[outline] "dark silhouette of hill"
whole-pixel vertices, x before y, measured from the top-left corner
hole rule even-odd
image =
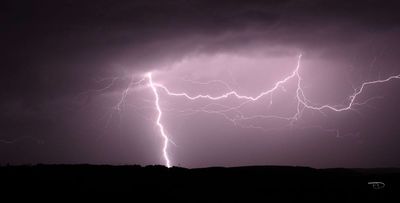
[[[282,200],[373,200],[379,201],[393,199],[399,199],[400,193],[400,169],[396,168],[366,169],[317,169],[306,167],[268,166],[252,166],[227,168],[221,167],[190,169],[176,167],[168,168],[161,166],[120,166],[98,165],[36,165],[34,166],[4,166],[0,167],[1,194],[7,194],[16,193],[21,194],[28,193],[43,194],[66,194],[70,195],[79,194],[104,193],[125,193],[131,197],[152,199],[153,198],[166,198],[170,200],[197,201],[224,200],[241,200],[248,201],[277,199]],[[383,182],[386,186],[379,185],[375,190],[370,182]]]

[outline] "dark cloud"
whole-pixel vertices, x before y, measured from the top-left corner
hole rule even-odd
[[[296,0],[241,1],[237,0],[223,1],[200,0],[148,1],[53,1],[3,1],[0,12],[0,22],[2,26],[0,33],[1,72],[0,77],[0,107],[3,113],[0,119],[6,127],[2,127],[0,132],[10,137],[36,132],[35,136],[46,137],[53,133],[62,138],[67,121],[72,118],[70,111],[81,111],[80,105],[74,103],[80,93],[103,87],[103,83],[94,82],[99,78],[119,76],[133,72],[142,72],[155,68],[157,64],[171,62],[190,54],[224,52],[246,52],[254,46],[262,44],[266,47],[284,47],[270,52],[276,54],[284,54],[300,51],[307,53],[306,57],[321,56],[332,59],[356,61],[355,66],[361,69],[370,66],[372,58],[379,56],[377,63],[386,70],[399,70],[394,66],[398,61],[398,40],[400,16],[396,1],[372,1],[368,0],[338,1]],[[53,127],[49,131],[47,126],[55,122],[62,126]],[[118,87],[122,87],[128,82],[124,80]],[[69,131],[67,136],[74,136]]]

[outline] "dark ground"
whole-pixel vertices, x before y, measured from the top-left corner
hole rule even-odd
[[[277,199],[282,200],[354,200],[358,202],[361,200],[376,201],[400,199],[400,169],[396,168],[372,169],[315,169],[306,167],[262,166],[224,168],[220,167],[195,169],[176,168],[178,167],[168,168],[161,166],[124,166],[90,165],[38,165],[34,166],[6,166],[0,167],[0,174],[1,186],[0,194],[5,195],[14,193],[23,194],[36,194],[42,196],[49,194],[65,194],[69,195],[84,194],[96,194],[123,193],[136,199],[141,198],[151,199],[162,198],[170,200],[198,201],[221,200],[241,200],[248,201]],[[373,181],[383,182],[386,186],[381,189],[375,189],[368,183]]]

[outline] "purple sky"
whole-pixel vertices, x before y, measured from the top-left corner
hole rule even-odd
[[[349,103],[349,97],[365,82],[383,79],[400,74],[400,38],[400,15],[394,1],[305,1],[199,1],[195,0],[163,1],[102,1],[93,2],[67,1],[8,1],[1,11],[1,21],[5,28],[0,32],[2,61],[0,115],[0,164],[57,163],[126,164],[165,164],[162,154],[163,141],[156,123],[157,113],[152,92],[147,80],[139,85],[130,85],[131,80],[138,81],[148,72],[152,72],[154,82],[174,92],[184,92],[190,95],[207,94],[217,96],[233,90],[240,94],[253,97],[273,87],[275,83],[289,76],[296,68],[299,54],[302,54],[299,71],[302,89],[309,102],[316,106],[329,105],[339,108]],[[400,79],[367,86],[354,102],[364,105],[355,105],[352,110],[337,112],[327,109],[321,111],[305,109],[297,120],[263,118],[259,116],[291,117],[297,112],[296,93],[297,81],[294,77],[271,94],[243,106],[238,111],[214,112],[236,106],[245,101],[232,97],[216,101],[205,99],[191,101],[186,98],[168,95],[163,89],[158,88],[161,109],[163,113],[161,120],[170,139],[167,152],[173,165],[188,167],[258,165],[299,165],[317,167],[400,167],[399,107]],[[231,119],[240,120],[235,125]]]

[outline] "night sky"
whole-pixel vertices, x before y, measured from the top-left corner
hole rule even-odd
[[[298,108],[296,101],[297,78],[292,78],[280,86],[271,94],[232,110],[227,109],[240,106],[245,100],[232,97],[214,101],[207,99],[190,100],[184,97],[169,95],[161,86],[180,94],[218,96],[230,91],[253,97],[274,87],[277,82],[291,75],[299,62],[302,89],[310,105],[317,106],[329,105],[339,109],[348,105],[352,94],[366,82],[386,79],[400,74],[400,8],[395,1],[343,0],[334,1],[292,0],[237,1],[233,0],[111,1],[49,1],[4,1],[0,7],[0,68],[0,164],[77,163],[102,164],[165,164],[162,150],[164,141],[156,122],[158,114],[155,104],[155,97],[146,74],[151,72],[153,81],[160,86],[156,87],[162,112],[161,122],[169,139],[167,152],[172,165],[186,167],[265,165],[296,165],[316,167],[400,167],[400,107],[400,78],[365,86],[349,110],[338,112],[329,109],[313,110],[300,105],[301,115],[292,119]]]

